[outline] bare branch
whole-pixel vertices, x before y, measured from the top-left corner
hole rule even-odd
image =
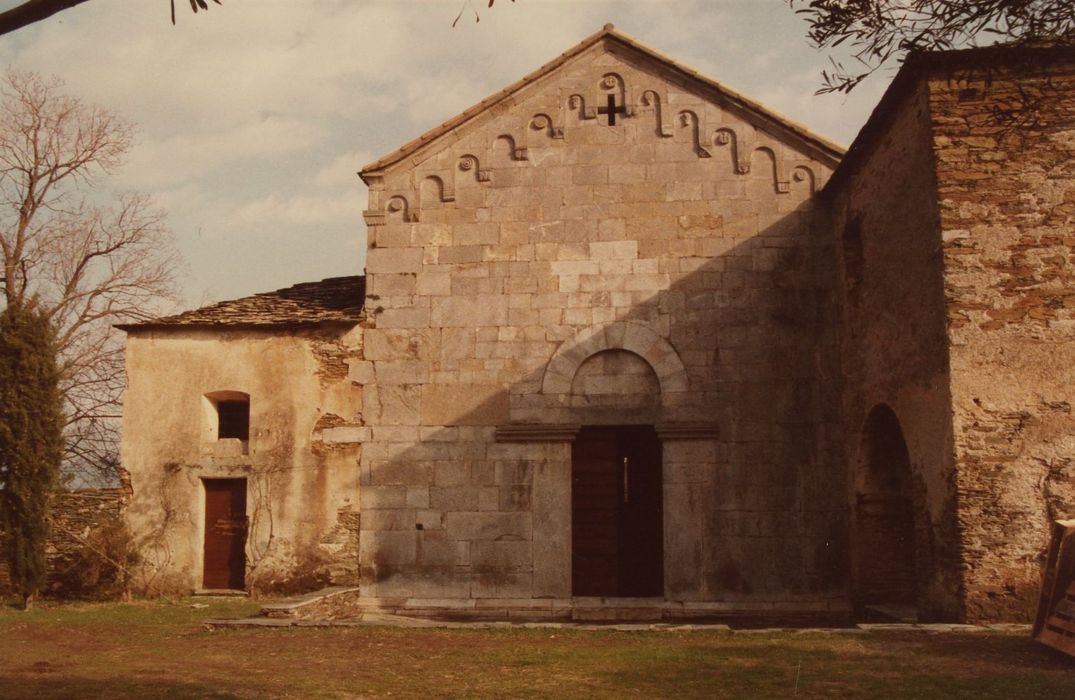
[[[69,9],[83,3],[88,0],[28,0],[22,4],[0,13],[0,34],[8,33],[42,20],[64,10]]]
[[[19,302],[37,305],[55,325],[59,350],[58,362],[67,413],[68,465],[93,478],[115,467],[118,401],[123,384],[122,343],[110,326],[115,323],[143,319],[164,311],[161,302],[175,296],[175,272],[181,264],[163,215],[144,194],[130,193],[113,195],[110,202],[93,188],[99,176],[117,170],[131,145],[132,126],[114,114],[63,94],[61,83],[32,74],[12,72],[0,81],[0,296],[0,307]]]
[[[46,19],[60,12],[74,7],[83,3],[88,0],[26,0],[21,4],[0,13],[0,35],[15,31],[29,25]],[[208,10],[207,0],[190,0],[191,10],[196,13],[199,9]],[[170,0],[171,10],[171,21],[174,26],[176,22],[175,9],[175,0]],[[222,5],[222,0],[211,0],[218,5]]]

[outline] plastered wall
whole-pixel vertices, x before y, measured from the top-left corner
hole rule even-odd
[[[131,475],[133,494],[126,516],[144,557],[136,584],[149,592],[201,589],[204,527],[204,478],[245,478],[247,482],[247,584],[253,591],[303,591],[327,582],[353,583],[357,581],[358,462],[361,441],[368,434],[360,427],[362,388],[347,377],[348,361],[361,354],[360,331],[205,331],[179,329],[130,331],[126,353],[128,384],[124,397],[122,460]],[[217,391],[243,392],[250,396],[250,433],[248,442],[215,439],[215,416],[205,395]]]

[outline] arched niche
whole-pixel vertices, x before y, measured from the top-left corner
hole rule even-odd
[[[657,379],[662,396],[672,393],[688,391],[688,384],[686,371],[678,354],[668,341],[646,325],[625,321],[584,329],[563,343],[547,364],[542,381],[542,394],[570,394],[575,377],[583,363],[592,356],[603,351],[623,350],[638,356],[650,366]]]
[[[573,378],[566,403],[574,419],[584,424],[644,424],[657,422],[661,403],[661,388],[659,379],[650,363],[636,353],[621,349],[607,349],[592,354],[580,364]]]
[[[915,504],[910,457],[898,417],[887,404],[879,404],[870,411],[862,429],[859,448],[852,475],[853,492],[852,511],[852,566],[853,596],[858,615],[869,618],[873,611],[882,610],[887,616],[894,613],[910,618],[917,614],[919,558],[916,545]]]

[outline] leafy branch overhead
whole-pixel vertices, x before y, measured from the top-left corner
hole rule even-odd
[[[454,28],[457,24],[463,15],[465,10],[469,7],[472,11],[476,22],[480,22],[480,16],[478,12],[474,7],[471,0],[466,0],[466,1],[453,21],[451,26]],[[487,8],[491,8],[495,5],[495,0],[488,0]],[[515,2],[515,0],[511,0],[511,2]]]
[[[198,13],[199,9],[208,11],[209,7],[206,0],[189,0],[190,5],[193,12]],[[173,26],[176,22],[175,7],[175,0],[171,0],[171,19]],[[211,0],[220,6],[222,4],[221,0]]]
[[[1075,3],[1070,0],[788,0],[790,6],[809,23],[808,39],[819,48],[834,50],[838,48],[850,52],[848,66],[830,55],[831,69],[823,72],[823,86],[818,92],[848,92],[884,65],[902,61],[909,52],[959,49],[1001,42],[1075,44]]]

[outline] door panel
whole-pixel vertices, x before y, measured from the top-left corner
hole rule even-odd
[[[621,434],[621,453],[626,460],[624,472],[623,496],[621,502],[620,577],[620,596],[659,596],[663,594],[663,507],[661,448],[654,429],[643,430],[640,426]]]
[[[203,587],[207,589],[233,589],[240,590],[245,588],[246,501],[246,479],[207,479],[203,481],[205,489],[205,525]]]
[[[573,594],[579,596],[659,596],[663,594],[662,509],[661,449],[653,426],[594,426],[582,428],[572,447],[572,570]]]

